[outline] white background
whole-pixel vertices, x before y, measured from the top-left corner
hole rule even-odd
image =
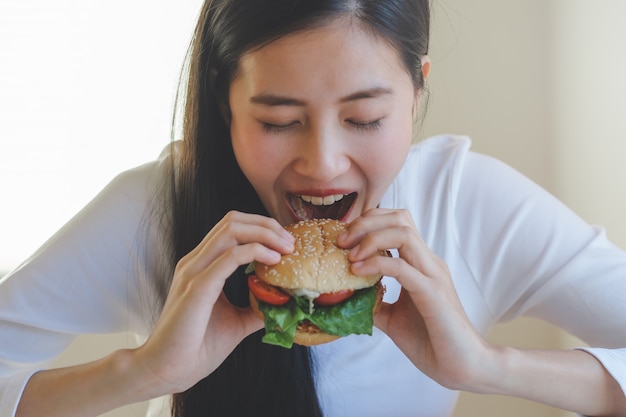
[[[197,0],[108,0],[1,0],[0,5],[0,272],[10,270],[31,253],[84,205],[119,172],[155,158],[170,139],[171,116],[179,72],[201,2]]]

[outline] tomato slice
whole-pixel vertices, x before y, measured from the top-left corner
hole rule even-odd
[[[250,275],[248,278],[248,286],[253,295],[259,300],[272,305],[282,305],[288,302],[291,296],[278,288],[271,285],[260,279],[254,275]]]
[[[339,303],[349,298],[356,291],[347,289],[349,290],[344,290],[336,292],[330,293],[326,293],[322,294],[315,299],[314,302],[319,305],[324,306],[331,306]]]

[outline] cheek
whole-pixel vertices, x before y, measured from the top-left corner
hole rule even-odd
[[[233,149],[236,159],[240,167],[248,179],[255,177],[255,172],[258,168],[258,165],[264,161],[264,155],[260,155],[259,152],[264,152],[261,148],[255,145],[259,142],[243,128],[237,124],[233,122],[231,126],[231,137]]]
[[[366,160],[371,162],[367,164],[370,174],[370,180],[389,183],[393,180],[404,164],[405,159],[412,142],[413,131],[412,126],[404,128],[395,128],[387,131],[383,140],[374,148],[369,153]],[[395,126],[408,126],[405,124],[399,124]]]
[[[258,192],[263,188],[266,182],[273,181],[278,174],[279,164],[278,157],[278,150],[271,146],[261,137],[250,129],[246,129],[233,123],[231,130],[231,135],[233,148],[237,162],[245,175]]]

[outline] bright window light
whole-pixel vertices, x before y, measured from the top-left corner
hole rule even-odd
[[[197,0],[158,1],[138,0],[85,1],[65,0],[1,0],[0,8],[0,273],[8,271],[25,259],[79,210],[118,173],[155,158],[169,141],[172,109],[180,69],[201,2]]]

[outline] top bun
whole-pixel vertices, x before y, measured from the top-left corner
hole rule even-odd
[[[285,228],[295,237],[295,249],[293,253],[282,256],[280,263],[269,266],[256,262],[255,272],[258,277],[270,284],[290,290],[306,289],[322,293],[330,293],[348,289],[356,290],[373,286],[380,279],[381,275],[358,276],[350,273],[350,263],[347,257],[348,250],[336,246],[337,238],[346,228],[347,224],[340,221],[329,219],[314,219],[293,224]]]

